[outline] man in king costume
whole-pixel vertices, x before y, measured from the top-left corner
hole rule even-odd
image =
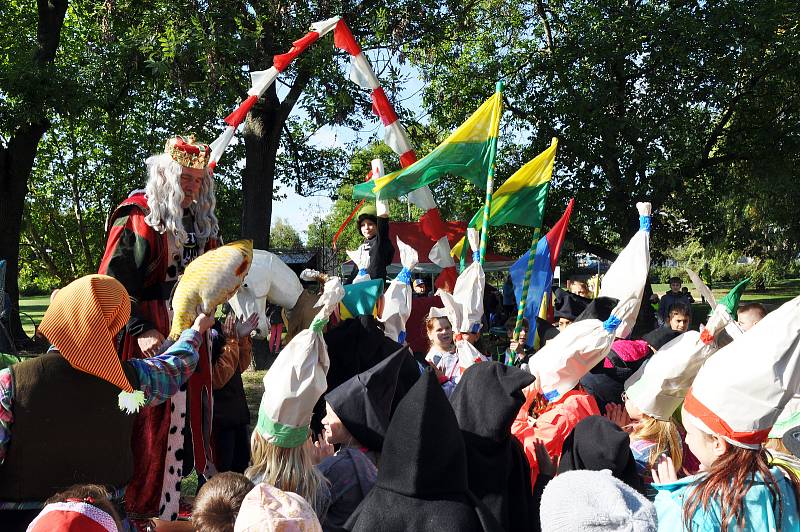
[[[192,260],[201,254],[218,246],[218,222],[214,212],[216,202],[212,173],[208,165],[211,149],[206,145],[196,143],[193,137],[177,137],[167,140],[165,152],[146,159],[148,179],[144,190],[135,191],[117,207],[110,220],[107,244],[98,272],[114,277],[127,289],[132,301],[131,317],[120,334],[119,347],[122,361],[156,355],[169,331],[171,318],[168,303],[178,277]],[[144,408],[138,414],[133,433],[134,475],[126,491],[126,510],[133,519],[157,517],[170,520],[177,518],[181,478],[195,468],[199,474],[212,473],[210,438],[212,407],[210,358],[204,341],[195,373],[176,395],[161,405]]]

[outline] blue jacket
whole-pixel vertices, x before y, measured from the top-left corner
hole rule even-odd
[[[655,504],[658,517],[658,531],[671,532],[684,531],[683,506],[692,485],[705,474],[704,473],[684,478],[669,484],[652,484],[658,492],[655,499]],[[744,497],[744,504],[746,511],[745,532],[766,531],[775,531],[777,515],[773,508],[773,500],[768,488],[760,476]],[[800,521],[796,499],[792,485],[781,469],[774,467],[770,470],[775,477],[781,490],[782,514],[780,528],[782,532],[800,531]],[[705,510],[700,506],[695,512],[692,518],[692,532],[720,531],[720,510],[718,501],[712,501],[710,508]],[[730,531],[738,528],[729,526]]]

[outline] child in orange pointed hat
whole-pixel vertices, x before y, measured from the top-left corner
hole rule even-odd
[[[124,287],[114,278],[103,275],[89,275],[75,281],[55,294],[38,330],[54,345],[47,354],[18,363],[0,372],[0,501],[43,501],[59,490],[76,483],[92,483],[123,489],[133,475],[133,459],[130,443],[135,417],[130,415],[142,407],[161,403],[175,393],[188,379],[196,367],[201,336],[214,320],[202,314],[164,354],[149,358],[120,362],[114,340],[130,316],[130,299]]]

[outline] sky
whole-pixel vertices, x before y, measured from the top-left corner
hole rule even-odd
[[[280,187],[279,193],[287,196],[286,199],[273,201],[272,219],[273,225],[279,217],[284,219],[299,232],[304,241],[308,224],[316,216],[324,217],[330,210],[333,203],[328,196],[301,197],[288,187]],[[372,131],[360,133],[346,127],[324,126],[309,139],[314,145],[329,147],[343,147],[345,143],[357,140],[360,146],[367,146],[376,135],[382,139],[383,128],[379,126],[379,118],[373,117],[376,128]],[[401,74],[409,77],[409,82],[404,85],[398,95],[398,99],[403,101],[403,106],[413,112],[424,121],[424,111],[422,105],[422,82],[417,71],[407,63],[400,68]],[[365,52],[373,64],[373,67],[380,78],[380,58],[375,56],[378,51]],[[278,84],[278,95],[281,100],[288,91],[288,87]],[[293,113],[301,117],[301,112],[296,106]]]

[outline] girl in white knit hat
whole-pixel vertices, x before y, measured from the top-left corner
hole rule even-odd
[[[686,443],[702,465],[702,473],[678,480],[671,459],[662,460],[653,474],[658,495],[655,500],[660,530],[726,531],[731,530],[800,530],[798,499],[800,484],[792,471],[780,465],[770,467],[768,454],[763,445],[781,412],[800,385],[800,296],[767,316],[747,333],[711,356],[700,370],[685,399],[682,418],[687,432]]]

